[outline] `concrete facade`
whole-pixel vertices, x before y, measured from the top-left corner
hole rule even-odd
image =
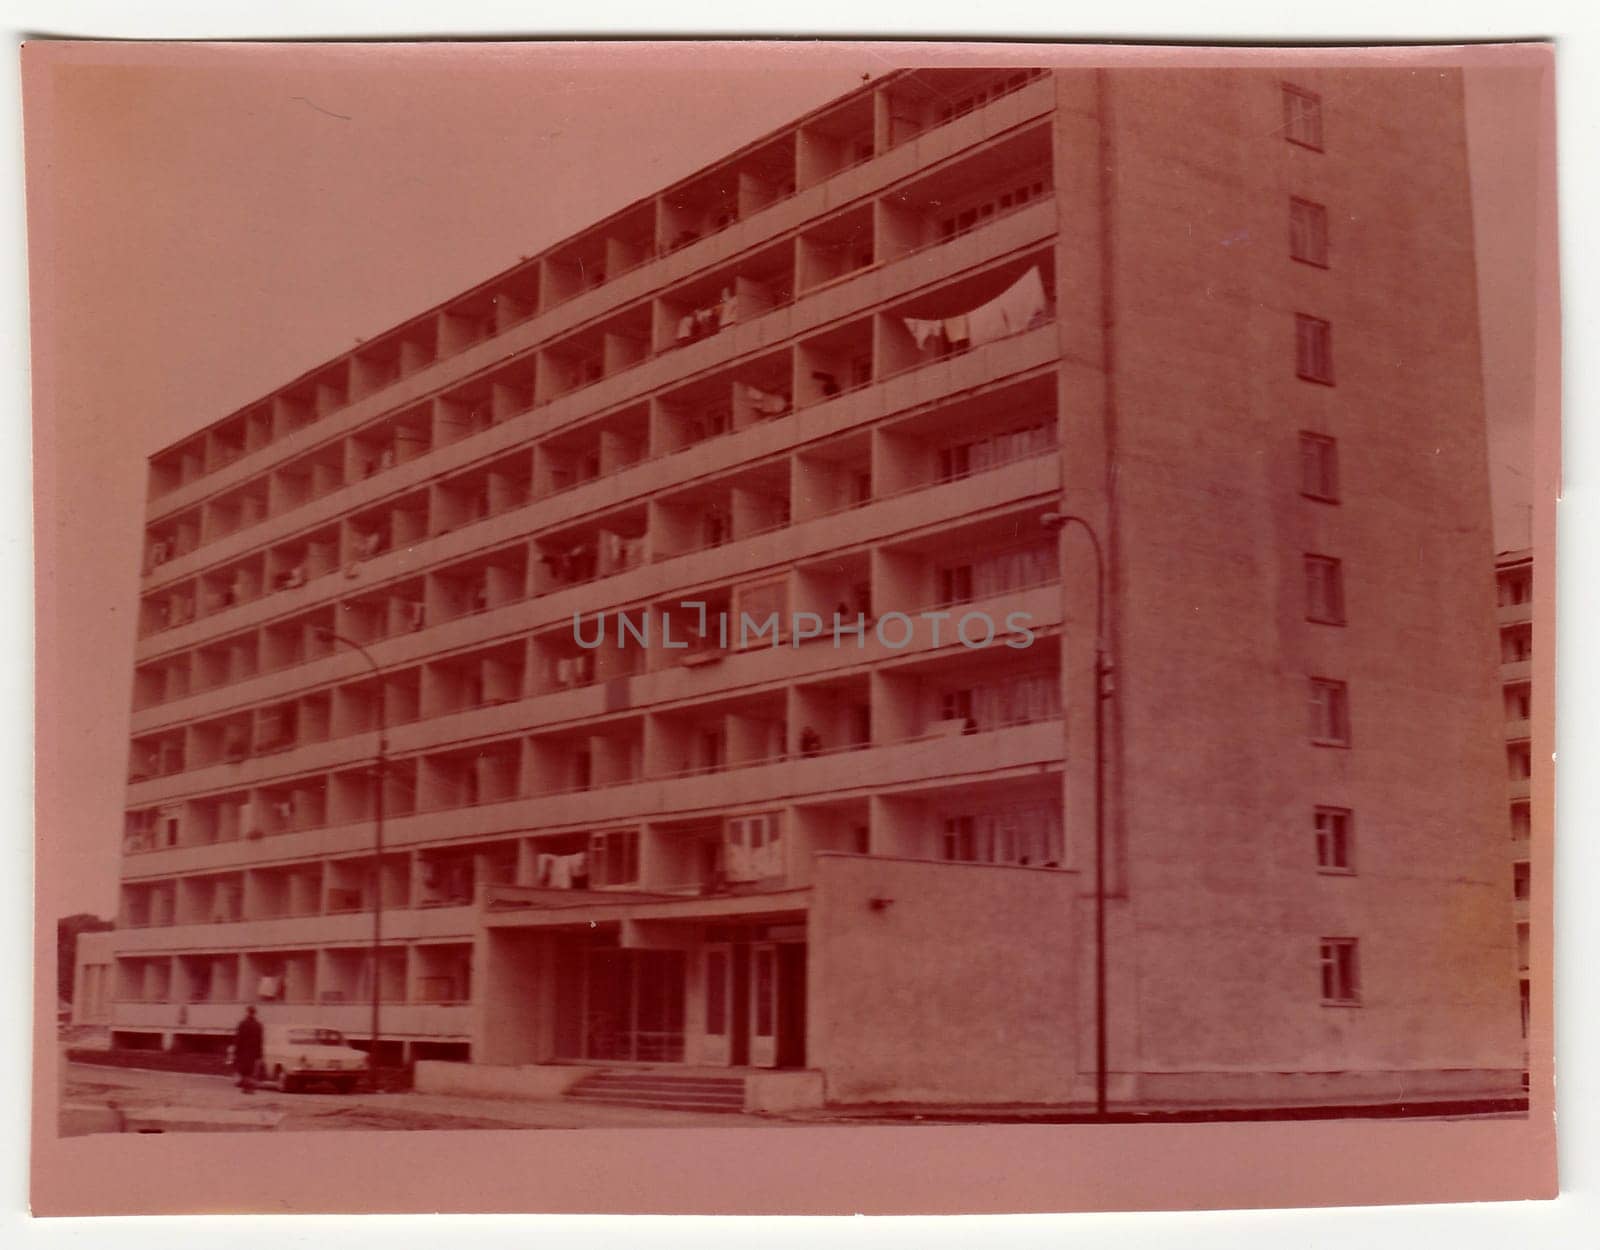
[[[1481,1092],[1516,1080],[1515,964],[1506,925],[1495,606],[1480,572],[1491,546],[1460,79],[1365,71],[1025,71],[977,67],[893,73],[294,381],[152,458],[112,1027],[121,1043],[219,1047],[243,1007],[365,1036],[376,975],[386,1038],[408,1056],[494,1066],[654,1064],[820,1073],[746,1094],[760,1102],[1073,1102],[1092,1090],[1096,568],[1081,528],[1049,529],[1042,514],[1067,511],[1093,525],[1106,555],[1107,1029],[1116,1098],[1383,1096],[1395,1088]],[[371,865],[379,727],[386,743],[384,861]],[[368,953],[374,897],[383,899],[385,950],[375,973]],[[740,616],[772,613],[782,634],[741,640]]]

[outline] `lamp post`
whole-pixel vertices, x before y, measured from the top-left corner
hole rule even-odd
[[[1052,511],[1041,514],[1040,523],[1047,529],[1058,533],[1076,524],[1089,539],[1095,558],[1097,598],[1095,656],[1094,740],[1095,760],[1094,789],[1094,990],[1096,1090],[1096,1116],[1103,1118],[1107,1112],[1106,906],[1105,867],[1105,777],[1104,705],[1111,692],[1111,666],[1107,653],[1105,561],[1096,530],[1082,517]]]
[[[370,1047],[368,1059],[369,1079],[375,1093],[379,1088],[379,1064],[381,981],[380,969],[382,932],[382,871],[385,773],[387,744],[384,693],[381,681],[381,669],[365,646],[328,629],[319,629],[316,633],[329,641],[347,646],[357,652],[369,666],[378,682],[376,702],[377,730],[374,809],[375,823],[372,880],[373,904],[373,922],[371,952],[371,988]]]

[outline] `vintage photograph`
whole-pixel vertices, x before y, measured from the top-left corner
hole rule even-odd
[[[477,1131],[576,1130],[761,1130],[743,1149],[782,1151],[786,1133],[1007,1126],[1158,1134],[1171,1125],[1328,1126],[1524,1133],[1549,1158],[1549,666],[1556,412],[1535,407],[1535,257],[1554,222],[1539,163],[1552,68],[1535,46],[1499,65],[1455,49],[1238,52],[1205,60],[1031,45],[656,46],[31,45],[24,50],[39,477],[39,918],[38,1173],[81,1151],[293,1151],[323,1132],[397,1130],[441,1160]]]

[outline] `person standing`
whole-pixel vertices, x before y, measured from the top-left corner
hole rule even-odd
[[[250,1006],[236,1029],[234,1041],[234,1065],[239,1076],[238,1087],[247,1092],[253,1092],[253,1083],[263,1052],[263,1027],[257,1018],[256,1007]]]

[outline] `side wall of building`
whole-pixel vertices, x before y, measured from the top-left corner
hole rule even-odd
[[[1295,85],[1321,95],[1322,150],[1287,142],[1281,76],[1233,71],[1111,74],[1108,122],[1113,224],[1115,538],[1121,824],[1133,930],[1112,929],[1113,1065],[1151,1073],[1510,1070],[1517,1068],[1514,961],[1504,917],[1504,769],[1495,676],[1489,499],[1461,85],[1458,76],[1324,70],[1294,76]],[[1291,199],[1323,204],[1329,231],[1326,267],[1290,258]],[[1346,684],[1348,742],[1312,743],[1311,684],[1318,677]],[[1301,432],[1337,440],[1337,503],[1302,493]],[[1306,557],[1341,561],[1343,622],[1309,619]],[[1356,940],[1358,991],[1348,1003],[1324,1001],[1321,961],[1325,939]],[[1337,872],[1317,863],[1316,807],[1348,809],[1354,837],[1349,863]],[[1331,325],[1332,378],[1298,377],[1297,316]]]
[[[1061,1102],[1073,1087],[1077,1061],[1073,1036],[1077,990],[1072,954],[1077,876],[1068,871],[984,865],[961,865],[824,854],[818,857],[809,925],[808,982],[808,1065],[824,1070],[829,1102]]]
[[[115,930],[80,933],[76,944],[72,1012],[72,1022],[76,1025],[100,1025],[110,1023],[113,992],[112,976],[115,953]]]

